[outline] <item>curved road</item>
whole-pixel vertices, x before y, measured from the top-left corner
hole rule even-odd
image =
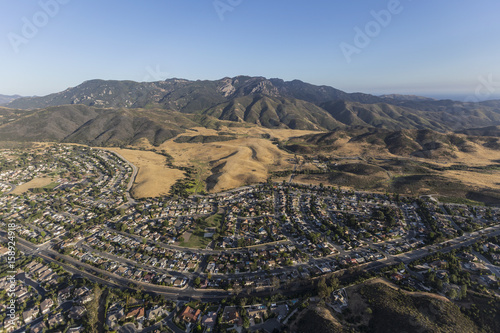
[[[25,240],[18,238],[17,243],[18,249],[28,254],[40,257],[47,262],[53,262],[59,264],[66,270],[71,273],[83,276],[92,281],[116,288],[129,288],[132,283],[132,288],[144,290],[144,291],[167,296],[173,299],[189,300],[194,299],[210,300],[214,301],[231,296],[230,292],[220,290],[200,289],[195,289],[189,286],[182,288],[168,287],[139,282],[127,279],[122,277],[81,262],[71,257],[60,254],[58,252],[35,245]],[[427,246],[413,251],[393,256],[386,259],[357,266],[369,270],[375,270],[401,262],[408,263],[415,260],[436,252],[448,252],[459,247],[471,245],[485,236],[491,237],[500,235],[500,225],[487,228],[480,232],[474,232],[466,236],[462,236],[445,242],[440,244],[447,244],[444,248],[440,248],[436,244]],[[314,264],[318,264],[331,260],[331,258],[314,259]],[[258,294],[272,294],[273,290],[266,290],[255,293]],[[2,238],[6,239],[4,232],[0,232]],[[64,259],[64,264],[56,259]],[[104,276],[106,278],[102,278],[96,275]]]
[[[126,194],[127,200],[128,205],[132,205],[136,203],[135,199],[131,198],[130,191],[135,181],[138,172],[138,168],[133,164],[122,156],[122,155],[117,152],[111,150],[107,150],[110,152],[116,155],[116,156],[124,161],[129,164],[132,168],[133,172],[130,180],[128,186],[127,184]],[[125,203],[120,206],[120,207],[124,205],[125,205]]]

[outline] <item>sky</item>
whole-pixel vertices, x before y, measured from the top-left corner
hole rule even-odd
[[[309,0],[100,0],[44,0],[34,1],[0,0],[0,94],[43,95],[64,90],[91,79],[154,81],[175,77],[193,80],[218,79],[229,76],[248,75],[289,80],[297,79],[317,85],[328,85],[349,92],[362,92],[375,94],[396,93],[474,100],[500,98],[500,19],[500,0],[461,1],[451,0]]]

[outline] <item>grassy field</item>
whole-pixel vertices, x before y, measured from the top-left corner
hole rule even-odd
[[[206,248],[208,244],[212,241],[212,238],[204,238],[205,228],[220,228],[223,218],[222,214],[215,214],[211,216],[204,219],[200,219],[195,226],[196,229],[184,233],[183,237],[184,241],[179,243],[178,245],[193,248]]]
[[[294,157],[279,149],[271,140],[263,138],[263,136],[282,139],[290,136],[303,135],[312,131],[275,130],[253,127],[247,128],[222,128],[220,132],[236,137],[236,139],[222,142],[196,143],[175,143],[176,138],[170,140],[161,145],[160,149],[164,150],[174,158],[174,164],[181,166],[203,166],[198,174],[202,175],[198,183],[204,182],[209,192],[217,192],[241,186],[266,181],[269,171],[277,169],[291,168],[291,164],[287,160]],[[188,135],[214,135],[219,133],[213,129],[197,128],[186,131]]]
[[[471,143],[474,149],[467,153],[456,151],[450,155],[444,155],[431,159],[393,155],[387,150],[363,141],[350,141],[348,137],[339,137],[335,142],[336,148],[329,151],[319,151],[309,144],[311,157],[320,153],[335,159],[337,164],[332,172],[320,174],[295,175],[293,182],[318,184],[320,183],[379,192],[388,191],[411,195],[434,194],[438,197],[445,197],[448,201],[466,200],[485,201],[481,199],[486,192],[490,203],[494,198],[491,193],[500,193],[500,171],[498,167],[500,159],[500,151],[486,148],[478,144]],[[266,181],[272,171],[292,170],[294,155],[279,148],[274,139],[284,142],[296,142],[295,137],[318,132],[283,129],[270,129],[253,126],[241,127],[228,127],[224,126],[216,130],[198,127],[189,129],[179,136],[167,141],[158,147],[154,147],[144,140],[140,143],[141,149],[162,151],[172,157],[172,164],[177,167],[190,167],[193,171],[186,190],[186,194],[214,193],[242,186]],[[165,164],[165,157],[150,151],[111,149],[120,153],[140,169],[132,191],[133,195],[139,198],[167,195],[171,187],[175,182],[184,178],[184,173]],[[213,137],[222,135],[236,138],[228,141],[212,142],[176,140],[180,137]],[[297,170],[309,169],[318,171],[318,166],[303,164]],[[458,165],[465,168],[452,168]]]
[[[17,195],[22,194],[28,191],[33,188],[40,188],[53,189],[56,185],[57,187],[58,183],[56,183],[54,178],[44,177],[40,177],[42,178],[34,178],[34,179],[15,188],[15,190],[11,193]]]
[[[439,196],[441,197],[438,197],[439,202],[445,203],[456,204],[468,205],[479,206],[484,205],[484,203],[476,201],[463,198],[451,197]]]
[[[187,191],[188,193],[193,194],[199,194],[205,192],[206,186],[205,180],[208,176],[210,174],[209,169],[207,163],[199,161],[193,161],[193,167],[194,171],[193,178],[194,178],[191,186]]]
[[[219,214],[215,214],[205,219],[205,227],[212,228],[220,228],[223,219],[223,215]]]
[[[199,234],[194,233],[189,236],[189,239],[185,239],[185,241],[179,243],[180,246],[191,248],[206,248],[208,245],[212,240],[211,238],[205,238],[203,237],[203,233]],[[188,238],[186,237],[183,235],[184,238]]]
[[[166,165],[166,157],[151,151],[147,151],[115,148],[107,148],[118,153],[137,167],[139,171],[131,191],[133,196],[137,198],[164,196],[168,194],[172,185],[179,179],[184,178],[184,172],[180,170],[171,168]]]
[[[45,186],[43,186],[44,189],[51,190],[55,188],[55,187],[59,185],[59,183],[55,182],[51,182],[51,183]]]

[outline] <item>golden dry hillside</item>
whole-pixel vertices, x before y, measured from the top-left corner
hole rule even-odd
[[[217,192],[249,184],[265,181],[269,175],[269,171],[288,169],[292,167],[288,160],[294,158],[292,155],[281,150],[267,138],[263,138],[263,135],[280,139],[286,139],[299,133],[303,135],[314,132],[308,131],[280,130],[273,130],[256,127],[223,129],[218,133],[225,133],[236,137],[236,139],[222,142],[198,143],[175,143],[177,137],[162,144],[159,148],[172,156],[176,165],[185,166],[196,165],[206,184],[206,189],[210,192]],[[195,128],[180,136],[207,135],[217,135],[217,131],[203,128]]]
[[[217,192],[259,182],[265,181],[269,175],[269,171],[290,169],[291,165],[289,161],[294,156],[279,149],[269,138],[276,138],[283,141],[293,136],[310,134],[318,132],[283,129],[273,130],[254,126],[237,128],[222,128],[218,131],[201,127],[191,129],[157,147],[152,146],[147,140],[143,140],[130,149],[112,148],[105,148],[118,153],[139,169],[132,191],[133,196],[137,198],[152,197],[167,195],[172,185],[178,180],[184,178],[184,171],[167,166],[165,153],[172,156],[174,165],[178,167],[194,167],[196,171],[196,176],[208,192]],[[216,136],[222,133],[236,138],[228,141],[203,143],[180,143],[174,142],[181,136]]]
[[[154,152],[150,151],[146,151],[115,148],[107,148],[110,150],[118,153],[127,160],[138,168],[138,173],[131,191],[131,194],[136,198],[155,197],[167,195],[172,185],[179,179],[184,178],[184,173],[180,170],[169,168],[165,163],[165,157]]]
[[[382,136],[377,132],[359,135],[353,138],[348,131],[336,133],[282,129],[270,129],[252,125],[237,127],[220,126],[217,130],[201,127],[191,128],[155,147],[146,139],[138,141],[127,149],[109,148],[120,154],[140,169],[131,193],[138,198],[168,195],[172,186],[187,177],[185,171],[178,168],[191,168],[191,183],[188,194],[206,192],[214,193],[242,186],[266,181],[271,175],[275,181],[289,180],[291,170],[295,170],[293,182],[313,184],[321,183],[380,192],[388,191],[411,195],[435,194],[439,197],[468,199],[491,202],[495,201],[500,190],[500,151],[489,144],[492,139],[472,139],[462,134],[448,134],[461,145],[447,144],[445,134],[424,133],[436,136],[438,144],[416,143],[410,140],[412,132],[404,133],[391,141],[387,140],[390,131]],[[327,156],[330,162],[328,168],[312,161],[320,156]]]

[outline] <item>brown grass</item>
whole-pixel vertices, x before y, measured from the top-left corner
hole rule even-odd
[[[154,152],[115,148],[105,148],[118,153],[138,168],[138,173],[131,191],[132,195],[137,198],[154,197],[168,195],[171,187],[178,179],[182,179],[184,176],[184,172],[180,170],[169,168],[166,164],[166,160],[165,156],[160,155]]]
[[[195,178],[199,181],[206,182],[208,192],[217,192],[241,186],[266,181],[270,171],[292,169],[293,165],[288,160],[295,157],[279,149],[269,140],[261,136],[265,134],[285,142],[291,138],[318,132],[283,129],[271,129],[254,126],[242,127],[223,127],[218,130],[199,127],[189,129],[179,136],[194,136],[199,135],[214,136],[222,133],[235,136],[236,140],[206,143],[176,143],[174,138],[157,147],[152,146],[146,139],[135,146],[150,150],[165,151],[173,157],[173,163],[177,166],[186,166],[195,167],[196,172]],[[183,173],[178,170],[168,168],[164,164],[165,157],[149,152],[130,150],[121,154],[140,169],[136,183],[132,191],[134,196],[139,197],[157,196],[167,194],[172,184],[178,179],[183,177]],[[500,152],[473,143],[475,152],[469,153],[454,151],[455,157],[447,156],[432,160],[421,158],[414,158],[419,162],[429,162],[447,167],[452,163],[464,163],[471,166],[481,166],[493,164],[495,160],[500,160]],[[363,142],[348,142],[348,138],[342,138],[337,141],[339,147],[327,154],[336,157],[365,157],[389,158],[400,157],[391,154],[385,149],[374,149],[373,145]],[[454,181],[460,181],[469,186],[500,190],[500,172],[482,173],[462,171],[447,171],[440,174]],[[293,181],[301,183],[326,183],[323,176],[296,176]],[[304,165],[300,168],[316,169],[315,166]],[[387,174],[381,174],[385,179]]]
[[[187,130],[185,134],[181,134],[189,136],[198,135],[216,135],[220,132],[228,133],[234,135],[248,137],[261,137],[262,134],[269,134],[272,138],[276,138],[280,140],[287,140],[291,137],[295,137],[300,136],[311,134],[315,134],[319,133],[318,131],[304,130],[282,129],[272,129],[260,127],[255,125],[253,125],[246,127],[230,127],[222,126],[218,131],[213,129],[209,129],[202,127],[197,127]]]
[[[40,188],[48,185],[55,181],[55,179],[54,178],[46,177],[43,177],[39,178],[34,178],[34,179],[15,188],[16,189],[10,193],[17,195],[22,194],[26,192],[31,188]]]
[[[442,173],[442,176],[457,180],[471,187],[479,187],[500,190],[500,171],[496,170],[492,170],[487,173],[482,173],[467,171],[461,171],[450,170]],[[477,144],[473,144],[475,151],[470,153],[459,152],[455,152],[456,158],[449,161],[452,163],[462,163],[468,166],[484,166],[498,163],[494,162],[500,160],[500,151],[489,149]],[[449,166],[449,164],[439,163],[444,166]]]
[[[500,160],[500,151],[496,150],[489,149],[477,144],[473,144],[476,151],[471,153],[455,152],[455,154],[457,157],[456,161],[462,162],[468,164],[466,165],[482,166],[490,164],[493,164],[495,160]]]
[[[173,156],[175,165],[186,166],[192,166],[194,162],[205,165],[207,169],[205,180],[207,184],[207,189],[211,192],[217,192],[241,186],[266,181],[269,171],[280,169],[288,169],[293,166],[286,160],[294,157],[279,149],[270,140],[261,138],[261,134],[267,133],[274,137],[284,138],[298,134],[303,135],[305,131],[298,132],[291,130],[275,130],[250,127],[252,128],[225,128],[220,130],[236,135],[237,139],[223,142],[201,143],[174,143],[175,138],[164,143],[158,148],[166,151]],[[196,131],[188,131],[187,135],[215,135],[218,131],[202,128],[196,128]]]
[[[463,171],[453,171],[449,170],[451,171],[447,171],[442,174],[446,177],[458,180],[465,184],[473,187],[478,186],[491,189],[500,190],[500,171],[494,171],[490,173],[482,173]]]

